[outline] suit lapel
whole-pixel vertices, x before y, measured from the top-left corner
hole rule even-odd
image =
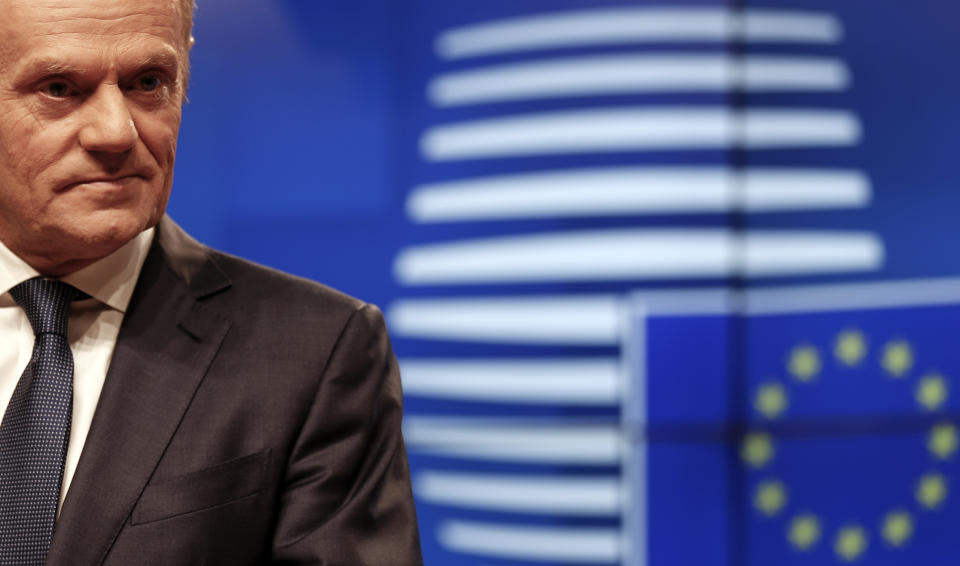
[[[46,565],[74,565],[101,564],[129,515],[167,447],[230,326],[230,322],[201,305],[200,299],[229,287],[229,282],[201,248],[170,221],[164,218],[148,256],[122,326],[90,430],[60,515]]]

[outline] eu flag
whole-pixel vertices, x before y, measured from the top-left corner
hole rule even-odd
[[[881,301],[854,300],[848,305],[824,292],[813,293],[826,301],[822,308],[809,300],[802,306],[768,300],[762,293],[746,294],[741,308],[709,313],[652,314],[636,317],[632,344],[633,391],[626,415],[632,415],[633,447],[630,474],[635,517],[627,519],[631,564],[675,565],[692,564],[743,566],[844,564],[889,565],[956,563],[960,558],[960,541],[951,533],[960,520],[957,467],[957,398],[955,377],[960,373],[955,337],[960,329],[960,304],[928,304],[908,285]]]

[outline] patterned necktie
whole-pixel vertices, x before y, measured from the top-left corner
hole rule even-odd
[[[73,358],[67,339],[68,312],[71,301],[88,297],[76,288],[62,282],[35,278],[17,285],[10,292],[17,304],[24,309],[36,337],[31,359],[17,384],[0,426],[0,565],[42,565],[52,540],[72,417]]]

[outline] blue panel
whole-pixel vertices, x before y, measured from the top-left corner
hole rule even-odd
[[[648,516],[648,564],[660,566],[684,566],[692,564],[707,566],[723,566],[731,564],[731,543],[737,522],[731,519],[732,506],[730,456],[726,444],[707,442],[673,443],[653,443],[647,446],[648,468],[647,472],[646,505]]]
[[[691,316],[687,317],[653,317],[648,320],[646,331],[647,370],[649,377],[646,394],[648,425],[654,434],[661,429],[669,434],[671,424],[681,428],[718,427],[729,421],[731,408],[731,370],[734,322],[726,317],[712,316]]]

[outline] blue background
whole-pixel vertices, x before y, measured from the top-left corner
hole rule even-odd
[[[938,0],[923,0],[910,4],[856,0],[843,2],[770,0],[746,3],[751,7],[802,9],[833,14],[845,25],[843,42],[828,46],[728,45],[673,46],[672,50],[825,55],[845,60],[853,76],[850,88],[840,93],[615,95],[436,109],[423,94],[430,78],[441,72],[548,56],[657,51],[662,45],[600,46],[492,56],[479,60],[441,61],[432,54],[435,35],[451,27],[527,14],[609,6],[649,6],[640,1],[528,0],[470,2],[434,0],[227,1],[201,0],[196,19],[191,83],[179,145],[175,187],[168,210],[193,236],[214,247],[325,283],[386,308],[397,299],[420,297],[619,293],[646,288],[734,287],[939,277],[960,274],[955,216],[960,204],[956,132],[960,131],[960,74],[954,72],[960,47],[960,7]],[[649,425],[666,436],[649,445],[650,564],[729,564],[739,556],[738,520],[761,541],[783,526],[750,517],[735,486],[738,476],[750,487],[723,432],[747,415],[751,382],[779,363],[799,327],[826,344],[841,321],[829,317],[764,319],[757,327],[737,328],[721,318],[660,319],[649,364],[670,363],[671,380],[649,377]],[[595,228],[654,227],[822,228],[870,231],[880,236],[886,251],[882,268],[860,273],[762,279],[596,281],[402,286],[393,278],[393,259],[406,246],[475,237]],[[599,166],[644,164],[831,166],[866,170],[873,188],[871,206],[854,210],[741,214],[633,216],[413,224],[404,213],[406,195],[418,184],[491,174]],[[660,103],[665,104],[839,108],[855,110],[864,128],[862,144],[847,148],[754,151],[631,152],[426,163],[417,151],[421,133],[431,126],[497,114]],[[437,526],[452,517],[504,523],[618,527],[619,518],[590,519],[509,514],[452,508],[420,501],[419,511],[427,565],[505,565],[530,563],[451,552],[436,540]],[[399,357],[569,357],[621,355],[619,345],[567,346],[427,340],[396,333],[393,340]],[[504,415],[619,423],[620,405],[593,407],[455,401],[414,396],[407,399],[407,415]],[[940,353],[942,372],[957,365],[951,346],[956,312],[933,310],[903,315],[861,313],[860,327],[877,338],[904,331]],[[413,469],[530,474],[620,474],[617,466],[578,467],[466,461],[410,452]],[[870,416],[902,408],[903,397],[872,388],[870,396],[821,406],[797,401],[797,414]],[[788,474],[803,475],[811,461],[829,460],[848,449],[827,443],[798,449],[794,466],[781,463]],[[749,565],[792,564],[781,546],[750,545]],[[694,445],[670,441],[671,427],[692,424],[705,428],[711,441]],[[726,373],[740,343],[748,345],[742,387]],[[917,548],[941,553],[939,529],[918,530]],[[798,564],[834,564],[828,546]],[[727,6],[726,2],[668,2],[660,6]],[[840,400],[859,387],[852,381],[836,394]],[[683,491],[697,481],[708,482],[702,493]],[[918,446],[918,440],[901,435],[894,441]],[[868,452],[876,437],[857,440]],[[890,474],[914,474],[911,464]],[[691,544],[689,532],[704,533]]]

